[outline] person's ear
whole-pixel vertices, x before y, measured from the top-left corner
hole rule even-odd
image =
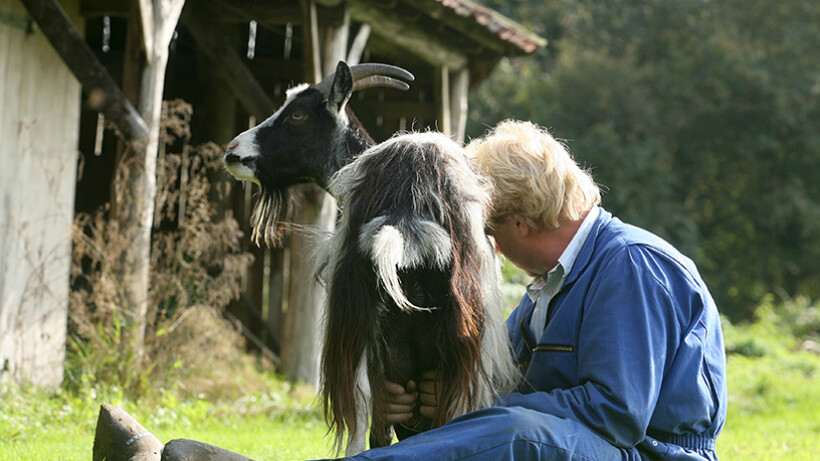
[[[532,231],[527,221],[524,217],[519,214],[516,214],[512,217],[515,221],[515,227],[520,237],[525,237]]]

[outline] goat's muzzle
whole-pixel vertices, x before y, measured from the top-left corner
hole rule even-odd
[[[223,159],[224,163],[229,164],[234,163],[238,163],[242,160],[240,156],[234,153],[229,150],[224,156]]]

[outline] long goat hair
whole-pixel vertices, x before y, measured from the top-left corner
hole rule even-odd
[[[382,416],[386,408],[384,379],[404,385],[410,379],[418,382],[422,371],[434,370],[442,387],[432,427],[439,426],[457,415],[492,405],[497,393],[509,391],[519,382],[500,308],[500,299],[497,289],[498,266],[491,243],[483,232],[490,201],[488,183],[477,173],[459,145],[437,132],[402,134],[369,149],[335,175],[330,187],[340,202],[342,214],[337,231],[320,249],[323,266],[321,276],[327,285],[328,304],[322,364],[322,394],[326,421],[335,433],[337,449],[348,434],[347,455],[362,451],[368,423],[368,410],[372,410],[371,447],[389,444],[393,432]]]

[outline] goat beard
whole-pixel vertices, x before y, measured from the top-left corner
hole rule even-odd
[[[254,206],[250,220],[252,231],[251,240],[256,244],[260,246],[260,241],[264,242],[265,246],[272,247],[278,246],[281,242],[285,227],[284,223],[287,218],[291,214],[293,201],[291,195],[287,189],[263,189],[260,194]]]

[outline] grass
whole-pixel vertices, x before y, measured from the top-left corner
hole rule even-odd
[[[768,357],[747,357],[732,354],[729,358],[729,377],[730,391],[729,414],[727,424],[718,442],[718,454],[722,460],[815,460],[820,452],[820,371],[820,358],[804,353],[797,353],[790,356]]]
[[[800,350],[813,339],[816,343],[820,322],[820,310],[803,299],[798,299],[781,306],[774,306],[770,299],[764,299],[757,311],[757,321],[740,327],[724,322],[724,331],[728,355],[729,402],[727,424],[718,441],[718,453],[722,460],[815,460],[820,452],[820,357],[819,353]]]
[[[275,377],[265,376],[267,390],[237,399],[218,399],[212,402],[203,395],[178,399],[179,392],[158,390],[153,398],[142,401],[130,401],[119,387],[89,384],[77,390],[52,393],[9,385],[0,385],[0,460],[90,460],[99,405],[104,402],[112,403],[129,412],[163,442],[176,438],[189,438],[214,444],[259,460],[317,459],[332,456],[331,443],[311,389],[289,384]],[[759,310],[757,322],[737,327],[726,322],[724,330],[728,352],[729,407],[727,423],[718,441],[718,455],[722,461],[805,461],[814,460],[820,451],[820,354],[800,350],[804,339],[817,338],[820,315],[815,307],[805,305],[778,310],[764,302]]]
[[[176,438],[186,438],[203,441],[241,453],[254,459],[312,459],[332,456],[330,440],[325,437],[326,427],[314,405],[313,392],[303,387],[293,386],[279,379],[270,379],[271,392],[244,397],[236,401],[212,403],[198,398],[177,399],[171,391],[152,404],[124,400],[121,391],[115,387],[82,392],[78,395],[67,392],[51,394],[35,389],[7,385],[0,387],[0,460],[34,460],[91,460],[98,409],[101,403],[109,402],[127,411],[163,442]]]
[[[123,400],[115,387],[102,392],[88,392],[81,395],[49,394],[32,389],[5,387],[0,392],[0,457],[6,460],[90,460],[98,407],[101,402],[111,402],[128,411],[164,442],[176,438],[189,438],[215,444],[258,460],[311,459],[331,456],[330,441],[325,436],[326,428],[308,392],[277,380],[270,383],[274,389],[270,393],[252,396],[230,403],[213,404],[201,399],[177,400],[170,394],[157,404],[147,405]],[[820,451],[820,357],[806,352],[795,352],[785,355],[754,357],[732,354],[729,358],[730,401],[728,422],[718,442],[718,454],[722,461],[745,460],[813,460]]]

